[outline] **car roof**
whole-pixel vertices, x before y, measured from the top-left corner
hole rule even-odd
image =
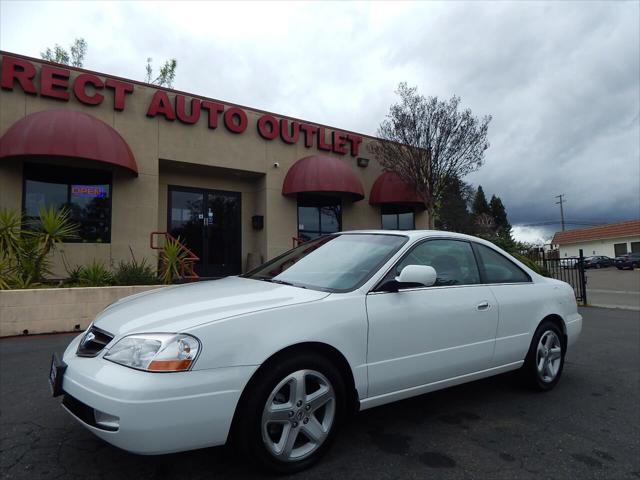
[[[495,247],[495,245],[481,238],[459,233],[446,231],[434,230],[386,230],[379,229],[375,230],[355,230],[336,232],[339,234],[378,234],[404,236],[412,240],[431,238],[453,238],[466,240],[470,240]]]

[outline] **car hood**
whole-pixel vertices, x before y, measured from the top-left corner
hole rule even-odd
[[[179,332],[203,324],[257,311],[319,300],[327,296],[325,292],[237,277],[228,277],[221,279],[174,286],[152,290],[124,298],[110,305],[98,315],[94,321],[95,326],[117,336],[133,333],[152,332]]]

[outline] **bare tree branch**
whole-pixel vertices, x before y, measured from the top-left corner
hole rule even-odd
[[[441,101],[436,97],[425,97],[419,94],[416,87],[408,87],[406,83],[400,83],[397,92],[400,100],[391,106],[387,117],[381,124],[377,132],[380,140],[371,145],[370,150],[378,159],[384,170],[396,173],[402,180],[415,189],[424,202],[429,215],[430,228],[434,225],[437,204],[449,178],[461,178],[481,167],[484,161],[484,152],[489,146],[487,135],[491,116],[486,116],[481,119],[474,117],[470,109],[460,110],[460,97],[454,96],[448,101]]]

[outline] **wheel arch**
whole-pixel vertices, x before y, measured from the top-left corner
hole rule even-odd
[[[324,342],[313,342],[302,342],[285,347],[269,356],[252,375],[245,386],[238,402],[237,402],[231,426],[230,433],[233,432],[233,427],[236,422],[236,418],[247,394],[263,372],[273,364],[278,362],[281,358],[290,356],[300,353],[313,353],[322,356],[332,362],[340,372],[345,383],[345,389],[347,393],[347,402],[348,414],[356,413],[359,409],[360,405],[358,392],[355,386],[355,381],[352,369],[345,356],[336,348]]]
[[[567,344],[567,332],[566,325],[563,318],[557,314],[548,314],[537,324],[536,330],[544,321],[549,321],[555,324],[559,328],[562,333],[563,350],[566,350]]]

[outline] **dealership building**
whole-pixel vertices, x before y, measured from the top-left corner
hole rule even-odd
[[[195,270],[201,276],[208,277],[241,273],[250,264],[275,257],[299,241],[341,230],[382,228],[391,229],[427,228],[428,217],[418,197],[392,174],[384,172],[369,147],[377,138],[158,86],[0,51],[0,207],[21,210],[27,219],[36,216],[42,207],[67,207],[79,228],[78,238],[63,245],[64,256],[69,266],[85,264],[95,259],[113,265],[132,256],[156,258],[150,243],[151,232],[166,232],[178,238],[199,257]],[[56,254],[54,274],[64,276],[61,257]]]

